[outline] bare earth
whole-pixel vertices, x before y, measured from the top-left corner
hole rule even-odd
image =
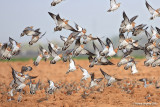
[[[68,95],[61,90],[57,90],[53,95],[49,95],[49,99],[41,102],[37,102],[40,98],[45,98],[46,95],[44,90],[38,90],[36,94],[32,96],[29,92],[29,90],[28,86],[24,88],[27,92],[28,93],[24,94],[21,102],[17,102],[18,93],[14,98],[16,99],[10,102],[7,101],[7,88],[10,82],[13,80],[10,65],[9,67],[9,63],[15,70],[20,72],[21,68],[21,66],[26,65],[28,65],[33,66],[33,70],[26,73],[28,73],[32,76],[38,76],[38,78],[34,79],[37,81],[36,82],[40,79],[43,83],[47,84],[47,79],[51,79],[54,83],[60,81],[70,83],[74,81],[78,82],[79,84],[81,77],[82,79],[82,73],[80,69],[74,72],[72,72],[67,75],[65,74],[69,66],[68,63],[64,63],[61,61],[54,65],[49,64],[49,61],[46,62],[42,61],[39,66],[35,67],[32,60],[31,60],[27,62],[0,62],[0,107],[21,106],[29,107],[36,106],[44,107],[47,106],[47,107],[54,106],[63,106],[67,107],[71,106],[76,106],[80,107],[82,106],[87,107],[85,106],[90,106],[95,107],[93,106],[106,107],[127,107],[138,106],[136,107],[147,106],[144,104],[148,104],[147,107],[152,106],[156,106],[158,107],[160,102],[160,89],[156,89],[154,85],[152,85],[146,88],[144,88],[142,83],[139,87],[137,87],[133,88],[131,93],[128,93],[121,88],[116,84],[115,84],[110,87],[105,87],[103,91],[95,91],[91,93],[85,98],[82,97],[83,91],[79,91],[72,94],[73,95]],[[89,64],[88,60],[75,60],[76,64],[82,65],[81,66],[89,71],[90,73],[93,72],[95,73],[95,78],[103,78],[103,76],[100,71],[99,69],[101,68],[106,72],[109,74],[121,79],[125,78],[131,81],[132,80],[137,80],[143,78],[154,78],[156,81],[160,76],[160,74],[159,67],[151,68],[153,67],[145,67],[143,63],[145,61],[143,60],[135,60],[138,61],[137,67],[139,72],[140,73],[131,76],[131,72],[129,68],[129,70],[124,70],[123,67],[125,66],[117,67],[117,62],[121,59],[111,59],[111,60],[116,65],[108,66],[94,66],[93,68],[89,68]],[[149,102],[145,98],[149,92],[150,94],[151,93],[151,97]],[[86,80],[89,84],[90,80],[90,79]],[[102,83],[106,81],[103,79]]]

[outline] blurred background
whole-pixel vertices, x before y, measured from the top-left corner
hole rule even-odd
[[[136,25],[142,24],[146,24],[150,27],[152,25],[154,28],[155,26],[160,27],[160,18],[156,18],[156,19],[152,21],[149,19],[151,16],[145,5],[145,0],[117,0],[117,3],[121,3],[121,7],[117,11],[109,13],[107,11],[110,7],[110,0],[66,0],[62,2],[54,7],[51,7],[52,0],[1,0],[0,3],[0,31],[0,42],[5,43],[3,42],[8,42],[8,38],[11,37],[21,43],[22,43],[22,54],[18,57],[35,57],[38,53],[38,47],[36,46],[42,45],[47,48],[47,39],[63,47],[62,41],[60,39],[60,35],[67,36],[72,32],[65,30],[60,31],[62,32],[54,32],[55,24],[53,20],[48,14],[49,11],[55,14],[59,13],[62,18],[68,19],[71,26],[74,26],[74,22],[83,27],[87,29],[87,34],[91,34],[94,36],[101,37],[106,36],[102,39],[105,41],[105,37],[109,37],[113,42],[116,48],[118,44],[119,30],[120,24],[123,18],[122,14],[124,10],[129,18],[130,18],[138,14],[138,18],[136,20]],[[42,33],[47,32],[45,36],[37,43],[32,46],[28,46],[28,42],[30,41],[31,37],[28,36],[20,37],[20,35],[23,29],[28,26],[34,26],[34,29],[40,28]],[[160,0],[147,0],[150,5],[155,9],[160,8]],[[142,34],[134,39],[141,39],[140,44],[144,45],[146,38],[145,34]],[[136,56],[144,56],[143,52],[140,51],[135,53],[132,53]],[[150,32],[150,28],[147,30]]]

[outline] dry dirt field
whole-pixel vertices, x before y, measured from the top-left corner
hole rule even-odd
[[[151,85],[146,88],[143,87],[143,83],[142,85],[140,81],[140,85],[133,88],[130,93],[128,93],[121,88],[116,84],[113,84],[113,85],[109,87],[105,87],[104,89],[100,91],[95,91],[93,88],[93,92],[90,92],[90,94],[84,98],[83,96],[82,98],[83,90],[76,92],[71,95],[67,95],[63,90],[57,90],[53,95],[49,95],[48,100],[43,101],[41,102],[37,102],[41,99],[46,97],[45,92],[44,90],[38,90],[35,95],[30,95],[28,86],[24,88],[27,91],[26,94],[22,95],[23,97],[21,102],[16,102],[18,94],[13,97],[16,99],[10,102],[7,101],[7,88],[10,82],[13,80],[11,70],[9,64],[14,67],[15,70],[20,72],[21,68],[21,66],[26,65],[28,65],[33,66],[33,70],[26,73],[30,73],[28,74],[34,76],[38,76],[35,80],[37,81],[36,82],[40,79],[43,83],[47,84],[47,79],[49,79],[55,82],[61,81],[65,83],[70,83],[74,81],[78,82],[79,84],[81,77],[82,79],[82,73],[80,69],[74,72],[72,72],[67,75],[65,74],[69,66],[68,63],[64,63],[61,61],[54,65],[49,64],[49,61],[45,62],[44,61],[40,62],[39,66],[35,67],[32,60],[29,61],[25,62],[0,62],[0,107],[12,107],[10,106],[16,107],[23,106],[28,107],[28,106],[32,107],[36,106],[43,107],[51,107],[55,106],[66,107],[84,107],[88,106],[95,107],[133,107],[139,107],[143,106],[147,107],[152,106],[160,106],[160,89],[156,89],[154,85]],[[99,69],[101,68],[106,72],[111,75],[114,75],[115,77],[123,79],[123,78],[128,81],[136,81],[139,79],[143,78],[147,78],[157,80],[160,76],[160,72],[159,67],[151,68],[153,67],[145,67],[143,64],[144,60],[142,59],[137,59],[136,61],[138,62],[137,66],[139,73],[131,76],[131,72],[129,68],[129,70],[124,70],[123,67],[125,66],[117,67],[117,62],[121,59],[112,59],[110,60],[116,64],[114,65],[110,66],[94,66],[93,68],[89,68],[89,64],[88,60],[75,60],[76,64],[78,64],[89,71],[90,73],[93,72],[95,73],[95,78],[103,78],[103,76],[100,71]],[[145,97],[149,94],[150,94],[149,101]],[[90,79],[86,80],[89,84],[90,80]],[[106,81],[103,79],[101,84]],[[144,105],[147,104],[149,105]]]

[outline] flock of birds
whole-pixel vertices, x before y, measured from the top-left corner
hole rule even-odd
[[[47,59],[52,58],[49,64],[56,64],[60,60],[65,62],[69,61],[69,68],[66,74],[73,72],[79,68],[80,68],[83,73],[83,77],[82,78],[79,86],[75,85],[74,83],[69,85],[69,84],[62,85],[57,84],[50,80],[48,80],[49,86],[44,88],[47,94],[51,94],[55,92],[55,90],[63,88],[73,90],[67,93],[72,93],[73,91],[77,91],[81,88],[87,89],[91,89],[99,84],[103,78],[95,78],[93,73],[88,73],[88,71],[79,65],[75,64],[73,58],[82,55],[87,55],[90,63],[89,67],[94,67],[94,65],[114,65],[109,59],[116,55],[119,49],[124,53],[123,57],[117,65],[119,67],[125,65],[124,70],[131,68],[131,74],[139,73],[136,66],[137,62],[134,59],[130,54],[135,50],[143,50],[146,55],[146,60],[144,63],[145,66],[150,66],[154,67],[160,65],[160,57],[159,59],[160,50],[159,45],[157,41],[160,37],[160,30],[157,26],[155,28],[151,26],[151,35],[147,30],[148,28],[146,24],[141,24],[137,26],[135,25],[135,21],[139,15],[129,18],[124,11],[123,14],[123,19],[120,26],[119,33],[119,45],[116,49],[110,38],[106,38],[105,43],[100,37],[93,37],[92,34],[87,35],[87,30],[75,23],[75,28],[68,24],[68,20],[61,18],[59,14],[54,14],[48,11],[48,13],[54,21],[56,26],[53,31],[61,31],[65,29],[72,32],[68,37],[60,36],[61,40],[65,43],[63,47],[58,46],[50,41],[48,41],[48,50],[42,46],[38,46],[40,51],[38,56],[33,63],[36,66],[40,65],[40,62],[43,58],[46,62]],[[13,97],[16,92],[20,93],[17,101],[21,101],[22,98],[21,93],[24,93],[24,88],[29,85],[31,94],[35,94],[41,84],[40,80],[37,84],[34,80],[37,76],[30,76],[25,72],[33,70],[31,66],[23,66],[21,72],[15,71],[11,65],[12,71],[13,80],[10,84],[10,89],[11,89],[8,93],[8,101],[13,100]],[[19,55],[21,48],[21,44],[12,38],[9,38],[9,43],[0,43],[0,54],[2,59],[10,60],[14,56]],[[28,45],[32,45],[38,42],[38,40],[45,36],[46,32],[42,34],[39,29],[33,29],[33,25],[29,27],[26,27],[23,31],[20,36],[22,37],[26,35],[32,37]],[[148,40],[144,47],[140,46],[137,40],[132,39],[132,37],[129,37],[129,33],[132,33],[132,36],[136,36],[141,34],[141,33],[145,32],[146,36],[147,36]],[[103,86],[111,86],[113,83],[123,81],[123,79],[119,79],[109,75],[101,69],[100,70],[102,74],[107,81],[107,85]],[[156,17],[160,17],[160,9],[155,10],[149,5],[146,0],[146,6],[151,14],[152,15],[151,20],[155,19]],[[110,0],[110,8],[107,12],[112,12],[116,10],[120,7],[120,3],[116,4],[116,0]],[[94,52],[92,52],[85,48],[89,42],[93,44],[93,48]],[[84,81],[88,79],[88,78],[92,78],[90,84],[88,87],[84,86]],[[64,0],[54,0],[51,4],[51,6],[55,6]],[[148,79],[144,78],[139,80],[140,81],[144,82],[144,86],[147,87],[147,83]],[[96,46],[95,42],[97,40],[101,47],[101,49]],[[68,49],[73,43],[74,47],[72,49]],[[31,80],[26,84],[26,80]],[[88,93],[85,90],[84,94],[85,95]],[[127,88],[128,91],[131,88]],[[127,85],[128,87],[131,86]]]

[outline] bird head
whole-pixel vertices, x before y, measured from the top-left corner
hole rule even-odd
[[[105,47],[109,49],[109,46],[107,46]]]
[[[156,42],[153,42],[153,45],[156,46]]]
[[[118,51],[118,48],[114,49],[115,53],[119,52]]]
[[[84,47],[83,43],[81,46],[80,44],[81,48],[85,48]]]
[[[30,26],[31,29],[33,29],[33,26]]]
[[[42,54],[38,55],[42,58],[43,57]]]
[[[68,24],[69,20],[65,20],[64,18],[64,23],[67,24]]]
[[[76,69],[79,69],[79,67],[80,66],[76,65]]]
[[[81,31],[85,34],[86,33],[86,29],[84,29]]]
[[[63,58],[63,55],[61,54],[58,56],[61,58]]]
[[[10,47],[7,47],[8,52],[9,51],[12,51]]]
[[[118,3],[117,6],[120,7],[121,3]]]
[[[0,48],[2,45],[2,43],[0,43]]]
[[[20,49],[21,46],[21,43],[17,43],[17,45]]]
[[[159,38],[160,38],[160,36],[157,32],[156,37]]]
[[[92,36],[92,34],[89,34],[91,35],[87,36],[91,38]]]
[[[45,50],[44,55],[48,55],[48,52],[46,51]]]
[[[134,28],[136,23],[134,21],[133,23],[132,21],[132,25]]]
[[[36,84],[35,79],[34,81],[33,79],[32,84]]]

